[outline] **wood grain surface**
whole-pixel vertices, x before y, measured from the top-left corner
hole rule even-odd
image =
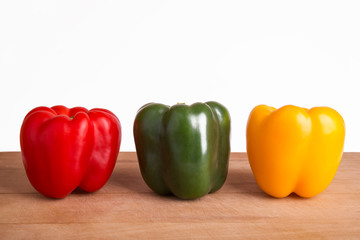
[[[27,179],[19,152],[0,152],[0,239],[360,239],[360,153],[345,153],[334,180],[324,192],[314,198],[302,199],[294,195],[281,199],[272,198],[263,193],[256,184],[246,157],[245,153],[231,153],[228,178],[222,190],[199,199],[184,201],[171,196],[158,196],[147,187],[141,177],[135,152],[121,152],[110,180],[102,189],[94,193],[87,193],[77,189],[66,198],[58,200],[46,198],[35,191]]]

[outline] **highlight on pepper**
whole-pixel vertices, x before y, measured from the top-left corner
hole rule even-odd
[[[306,109],[291,105],[284,106],[278,109],[264,105],[259,105],[254,108],[250,114],[248,119],[246,135],[247,139],[247,152],[249,162],[257,183],[262,190],[273,197],[282,198],[294,193],[302,197],[312,197],[317,195],[325,190],[331,182],[335,175],[342,158],[345,135],[345,126],[344,121],[340,114],[332,108],[326,107],[315,107],[310,109]]]
[[[171,107],[162,104],[154,103],[149,103],[140,108],[134,120],[134,137],[140,170],[145,183],[155,192],[159,194],[172,194],[182,199],[193,199],[201,197],[211,192],[215,192],[221,188],[225,181],[227,176],[230,150],[230,116],[228,111],[222,104],[215,102],[208,102],[204,103],[195,103],[191,105],[181,104],[177,104]]]
[[[121,139],[121,127],[120,122],[116,116],[109,110],[99,108],[88,110],[82,107],[68,108],[61,106],[55,106],[50,108],[46,107],[37,107],[30,111],[25,117],[22,124],[20,134],[20,141],[22,158],[28,179],[34,188],[43,195],[54,198],[64,198],[78,187],[88,192],[93,192],[98,190],[103,187],[110,177],[114,168],[120,147]]]

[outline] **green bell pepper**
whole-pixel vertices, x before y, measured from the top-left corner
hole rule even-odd
[[[189,106],[184,104],[178,104],[171,107],[162,104],[154,103],[147,104],[140,108],[136,116],[134,123],[134,136],[139,165],[142,176],[147,185],[155,192],[163,195],[171,193],[182,199],[193,199],[201,197],[211,192],[215,192],[221,188],[227,177],[230,148],[230,116],[228,110],[222,105],[216,102],[207,102],[205,103],[196,103]]]

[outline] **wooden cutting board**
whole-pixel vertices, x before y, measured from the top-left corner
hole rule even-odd
[[[343,159],[334,180],[324,192],[312,199],[303,199],[293,195],[283,199],[275,199],[264,194],[255,182],[245,153],[231,153],[228,178],[222,189],[217,192],[196,200],[184,201],[171,196],[165,197],[157,195],[150,191],[141,178],[135,152],[121,152],[114,171],[108,183],[96,193],[87,193],[77,190],[64,199],[57,200],[44,197],[35,191],[27,179],[19,152],[0,152],[0,239],[360,239],[360,153],[344,153]]]

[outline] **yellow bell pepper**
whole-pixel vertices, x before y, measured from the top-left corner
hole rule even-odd
[[[302,197],[312,197],[320,193],[327,188],[334,177],[342,157],[345,135],[345,126],[344,121],[340,114],[333,109],[328,107],[315,107],[310,109],[306,109],[290,105],[285,106],[278,109],[264,105],[259,105],[254,108],[250,114],[247,125],[247,152],[249,162],[257,183],[262,190],[273,197],[280,198],[286,197],[293,192]]]

